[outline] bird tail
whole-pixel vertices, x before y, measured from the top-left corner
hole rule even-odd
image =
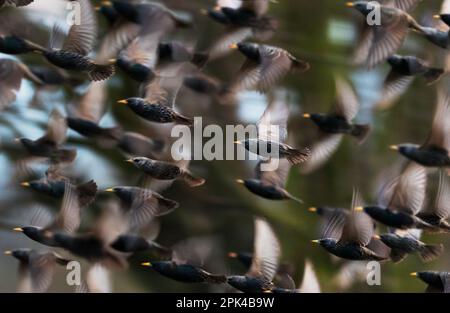
[[[95,198],[97,191],[98,188],[96,183],[94,183],[96,182],[92,180],[88,182],[77,186],[78,199],[80,207],[85,207],[92,203]]]
[[[209,60],[209,54],[207,53],[201,52],[197,52],[195,53],[194,53],[191,63],[195,65],[199,68],[203,68],[207,63]]]
[[[176,114],[175,119],[175,120],[178,124],[189,125],[187,126],[192,126],[194,121],[193,120],[192,118],[189,118],[179,114]]]
[[[288,160],[292,165],[296,165],[304,162],[308,160],[311,154],[311,150],[309,148],[305,148],[301,150],[295,149],[290,149],[288,152],[287,158]]]
[[[102,81],[107,79],[112,76],[115,72],[115,69],[114,65],[103,65],[95,64],[92,68],[88,73],[89,78],[93,81]]]
[[[370,125],[366,124],[362,125],[361,124],[357,124],[356,126],[355,124],[351,132],[351,135],[356,138],[359,144],[362,144],[367,138],[371,129]]]
[[[157,196],[158,202],[158,212],[154,215],[157,216],[162,216],[170,213],[179,207],[179,203],[173,200],[168,199],[160,195],[155,193],[156,198]]]
[[[217,274],[212,274],[205,271],[204,272],[204,278],[207,283],[216,284],[222,284],[227,282],[227,278],[225,275]]]
[[[202,185],[205,183],[205,179],[200,177],[196,177],[193,175],[188,171],[184,171],[183,176],[182,176],[185,182],[191,187],[197,187]]]
[[[425,262],[429,262],[434,260],[439,257],[442,253],[444,249],[443,245],[441,244],[437,245],[425,245],[420,252],[420,256],[423,261]]]
[[[428,71],[423,74],[424,77],[428,85],[430,85],[438,81],[445,73],[446,72],[442,69],[434,68],[430,68]]]

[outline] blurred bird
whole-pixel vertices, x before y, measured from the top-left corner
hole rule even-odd
[[[153,178],[160,180],[170,180],[181,179],[187,183],[191,187],[195,187],[203,185],[205,183],[205,179],[194,176],[188,169],[181,167],[176,164],[162,161],[153,160],[148,158],[142,157],[135,157],[127,161],[146,174]]]
[[[400,176],[390,181],[383,185],[379,193],[377,206],[360,206],[355,209],[358,211],[363,211],[375,220],[389,227],[407,230],[412,228],[429,229],[434,227],[416,216],[422,208],[425,200],[427,180],[427,173],[425,168],[417,164],[410,162],[406,166]]]
[[[45,245],[54,247],[57,246],[53,238],[53,232],[60,231],[69,234],[75,233],[80,226],[81,220],[82,209],[92,203],[96,195],[97,189],[97,184],[93,181],[91,181],[79,188],[68,182],[65,183],[64,190],[64,195],[61,206],[57,216],[51,220],[45,217],[45,213],[40,210],[36,212],[35,218],[36,224],[32,220],[32,225],[14,228],[14,231],[22,232],[25,235],[31,239]]]
[[[51,113],[46,133],[41,137],[36,140],[32,140],[27,138],[17,138],[16,141],[20,143],[26,150],[30,156],[35,157],[48,158],[52,164],[65,163],[71,163],[76,157],[77,153],[75,149],[66,149],[61,146],[66,141],[67,125],[66,121],[59,111],[55,109]]]
[[[224,34],[217,39],[205,53],[208,60],[213,60],[226,55],[230,52],[229,47],[230,45],[238,42],[242,42],[248,39],[253,38],[259,41],[264,41],[271,38],[278,27],[278,20],[266,15],[269,8],[269,0],[255,0],[239,1],[236,3],[227,2],[223,3],[219,0],[213,9],[201,10],[201,13],[208,16],[215,21],[225,26]]]
[[[231,93],[243,90],[249,90],[256,89],[262,92],[266,92],[276,84],[281,79],[291,71],[296,70],[303,72],[307,71],[310,67],[308,63],[302,60],[298,59],[282,48],[252,43],[243,42],[230,45],[230,49],[237,49],[247,58],[237,75],[234,82],[228,87]]]
[[[107,189],[104,191],[114,193],[121,201],[121,208],[125,216],[129,221],[129,228],[136,230],[146,226],[156,217],[168,214],[180,206],[176,201],[165,198],[157,193],[150,190],[137,187],[127,187],[123,186],[121,187],[116,187]]]
[[[441,170],[439,178],[439,185],[435,201],[433,205],[424,206],[417,216],[427,223],[435,227],[431,231],[446,233],[450,232],[450,225],[447,220],[450,215],[450,191],[448,181]]]
[[[427,288],[424,292],[431,293],[450,293],[450,273],[448,272],[424,271],[420,272],[416,272],[409,274],[412,276],[418,278],[427,284]]]
[[[274,288],[272,281],[274,278],[278,268],[279,260],[281,253],[281,249],[280,244],[272,228],[264,219],[256,218],[254,223],[255,227],[254,242],[254,247],[252,263],[248,271],[244,276],[232,275],[227,278],[228,284],[241,291],[248,293],[258,293],[270,291]]]
[[[376,109],[386,109],[392,106],[395,101],[404,93],[417,76],[421,76],[424,78],[428,85],[432,84],[439,80],[445,73],[444,69],[434,68],[429,66],[427,61],[418,58],[414,56],[410,56],[392,55],[386,59],[391,68],[391,69],[384,83],[380,100],[376,105]]]
[[[374,230],[374,226],[370,217],[363,212],[355,211],[356,208],[361,206],[363,202],[358,190],[354,189],[351,210],[348,214],[344,215],[338,213],[334,217],[329,220],[321,239],[311,241],[321,246],[330,253],[341,258],[351,260],[371,260],[382,261],[388,259],[378,254],[366,247],[371,242]]]
[[[114,66],[110,64],[98,64],[93,60],[91,60],[88,56],[96,42],[97,32],[97,22],[93,6],[89,0],[78,0],[80,7],[80,20],[79,24],[75,23],[71,26],[67,35],[56,24],[51,34],[50,45],[48,49],[41,47],[35,50],[43,55],[49,62],[58,67],[68,70],[86,72],[92,81],[99,81],[107,79],[114,74],[115,70]]]
[[[370,14],[376,11],[380,17],[380,21],[374,21],[372,26],[368,21],[364,23],[364,31],[355,55],[355,63],[360,64],[365,64],[369,69],[382,62],[387,58],[395,53],[402,45],[410,28],[418,32],[422,32],[421,26],[406,12],[422,0],[410,0],[406,1],[396,0],[386,0],[381,3],[377,2],[363,1],[347,2],[346,6],[357,9],[363,15],[370,18]]]
[[[107,267],[111,267],[115,266],[121,268],[126,268],[128,264],[126,260],[127,254],[122,253],[113,249],[111,245],[117,238],[118,236],[126,231],[128,226],[119,207],[113,202],[108,202],[102,206],[102,212],[100,216],[93,226],[91,231],[87,233],[79,234],[63,232],[53,232],[49,234],[56,247],[62,248],[77,256],[81,257],[95,264],[100,264]]]
[[[237,182],[244,185],[249,191],[263,198],[271,200],[293,200],[299,203],[304,203],[301,199],[295,197],[288,192],[285,188],[287,177],[291,166],[288,160],[283,159],[279,161],[278,168],[275,170],[269,171],[261,170],[261,165],[269,163],[268,161],[260,161],[256,167],[255,171],[256,175],[256,179],[245,179],[247,180],[238,179]]]
[[[411,230],[396,230],[376,237],[389,247],[391,248],[390,258],[394,263],[398,263],[404,260],[408,254],[418,253],[423,262],[430,262],[437,258],[442,254],[444,247],[442,244],[436,245],[428,245],[420,241],[421,231],[422,230],[415,229]]]
[[[450,167],[449,147],[450,105],[449,93],[438,90],[437,104],[431,131],[426,143],[421,146],[412,144],[403,144],[391,146],[391,149],[396,150],[405,157],[426,167],[439,167],[446,168]]]
[[[141,134],[133,132],[123,132],[121,137],[117,143],[117,147],[123,151],[126,155],[132,157],[139,156],[143,156],[151,158],[157,158],[156,156],[162,151],[165,146],[163,142],[157,140],[153,140]]]
[[[287,139],[287,124],[289,116],[289,110],[288,105],[279,99],[270,103],[257,124],[258,130],[257,138],[246,139],[243,141],[236,141],[235,143],[242,145],[249,151],[260,156],[265,159],[282,159],[286,158],[293,166],[304,162],[310,157],[310,151],[307,147],[300,150],[292,147],[285,143]]]
[[[358,113],[359,107],[359,102],[351,86],[341,78],[336,79],[336,89],[337,97],[335,106],[329,114],[319,114],[315,113],[311,114],[307,113],[302,115],[305,118],[310,119],[319,127],[319,138],[318,142],[314,144],[312,148],[311,157],[303,164],[301,169],[302,173],[309,173],[315,170],[324,164],[329,159],[339,146],[342,139],[345,134],[349,135],[356,138],[361,145],[368,136],[370,130],[370,126],[366,124],[353,124],[352,122]]]
[[[441,11],[441,14],[433,16],[444,23],[444,25],[441,24],[442,27],[435,27],[421,26],[421,30],[420,34],[426,39],[430,42],[439,47],[446,50],[450,49],[450,41],[449,37],[450,33],[449,25],[450,27],[450,15],[448,11]],[[443,5],[443,9],[445,9],[445,5]],[[443,3],[445,4],[445,0]]]
[[[4,7],[5,6],[10,6],[19,7],[26,6],[35,1],[33,0],[0,0],[0,9]]]
[[[315,272],[314,267],[310,260],[307,259],[305,262],[305,266],[304,270],[303,279],[301,283],[297,289],[290,289],[276,288],[272,289],[272,293],[321,293],[321,288],[317,276]]]
[[[86,137],[94,139],[100,146],[107,147],[115,145],[122,136],[122,130],[121,126],[105,128],[98,125],[105,112],[106,94],[106,86],[104,82],[95,82],[90,85],[87,91],[76,104],[69,106],[69,115],[67,118],[68,127],[74,130],[78,133]]]
[[[32,72],[29,67],[22,63],[14,60],[8,59],[0,59],[0,110],[2,110],[9,106],[11,103],[15,101],[17,93],[18,93],[21,87],[22,81],[24,78],[31,81],[36,84],[40,85],[44,84],[43,81]]]
[[[63,176],[56,170],[49,168],[46,172],[44,177],[38,180],[31,181],[27,182],[22,182],[20,186],[27,187],[41,194],[43,194],[53,198],[60,199],[64,197],[66,183],[72,184],[67,177]],[[79,202],[81,207],[83,207],[91,204],[94,199],[95,194],[97,190],[94,186],[95,183],[91,180],[91,181],[85,183],[74,185],[79,195]]]
[[[185,283],[198,283],[221,284],[226,283],[227,279],[225,275],[210,273],[203,269],[203,264],[209,253],[211,248],[210,245],[213,244],[210,240],[202,238],[191,238],[177,244],[171,248],[172,254],[171,259],[167,261],[145,262],[141,263],[141,266],[150,267],[160,274],[173,280]]]
[[[56,265],[66,266],[69,261],[62,258],[52,252],[39,252],[29,249],[15,249],[17,250],[5,251],[5,255],[10,255],[19,260],[17,292],[26,293],[43,293],[48,290],[52,282]]]

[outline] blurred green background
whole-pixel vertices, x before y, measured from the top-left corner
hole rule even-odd
[[[382,171],[397,163],[402,158],[388,149],[390,144],[409,142],[422,143],[426,138],[431,122],[435,101],[436,87],[426,86],[423,80],[417,78],[406,95],[389,111],[376,112],[372,109],[389,68],[385,64],[370,71],[350,65],[352,51],[356,44],[361,15],[345,6],[345,1],[325,0],[306,1],[281,0],[271,5],[270,14],[280,19],[280,30],[269,43],[286,49],[296,56],[310,62],[311,69],[306,74],[290,74],[275,88],[284,92],[291,105],[292,114],[289,123],[289,136],[298,145],[312,143],[316,135],[316,128],[301,116],[301,112],[327,112],[333,103],[335,95],[334,75],[341,75],[353,83],[361,102],[361,109],[357,122],[372,123],[373,130],[368,140],[360,147],[350,138],[346,138],[330,162],[312,175],[302,176],[296,167],[291,169],[286,190],[305,201],[304,206],[293,202],[274,202],[258,198],[236,183],[235,179],[252,177],[255,163],[239,161],[193,161],[191,167],[193,172],[205,177],[207,182],[204,186],[192,189],[177,181],[164,195],[181,203],[180,209],[161,219],[161,232],[157,242],[170,246],[183,239],[195,236],[213,236],[216,240],[216,253],[204,265],[210,272],[242,273],[246,270],[236,262],[225,257],[228,251],[251,251],[253,236],[253,216],[266,216],[281,240],[283,253],[282,261],[292,264],[295,269],[293,278],[297,283],[301,280],[305,258],[312,260],[324,292],[421,292],[426,286],[407,275],[414,270],[449,270],[449,253],[445,252],[441,259],[424,265],[417,256],[409,256],[401,265],[383,264],[381,286],[368,287],[364,278],[345,288],[340,286],[336,277],[347,263],[334,260],[322,248],[310,245],[310,240],[318,238],[319,218],[306,210],[311,206],[325,206],[348,207],[351,201],[353,185],[360,188],[367,202],[374,202],[377,179]],[[57,211],[60,202],[41,197],[11,181],[17,156],[17,149],[9,149],[12,138],[24,135],[34,138],[39,137],[52,107],[63,108],[73,95],[73,91],[67,90],[47,96],[44,109],[27,107],[32,91],[32,85],[25,83],[15,105],[0,115],[0,134],[3,144],[0,154],[0,220],[7,225],[23,223],[28,211],[37,205],[46,205]],[[101,188],[136,184],[138,172],[125,163],[121,154],[114,150],[101,149],[70,131],[69,145],[79,149],[79,154],[73,168],[74,173],[83,180],[94,178]],[[234,124],[256,122],[267,104],[266,98],[255,93],[246,94],[238,107],[226,107],[213,103],[206,105],[188,90],[182,90],[179,99],[180,110],[191,116],[203,116],[203,123]],[[138,265],[150,257],[142,253],[131,258],[128,271],[113,271],[114,292],[174,292],[231,291],[225,287],[215,287],[177,283]],[[200,9],[214,6],[213,1],[190,0],[186,1],[164,1],[169,7],[191,11],[197,20],[195,30],[176,32],[175,38],[197,43],[199,49],[205,48],[224,31],[222,27],[199,13]],[[109,112],[102,125],[113,125],[115,120],[127,129],[147,133],[147,126],[129,110],[115,105],[116,100],[136,95],[137,86],[119,73],[109,81]],[[442,51],[411,33],[401,52],[415,55],[432,60],[435,65],[443,66]],[[228,56],[213,62],[206,68],[205,72],[228,82],[236,73],[244,59],[236,52]],[[7,256],[0,256],[0,291],[10,292],[15,290],[17,261]],[[42,248],[20,234],[14,233],[7,227],[0,230],[0,250],[27,247]],[[423,1],[413,14],[420,22],[439,11],[440,0]],[[60,270],[50,291],[72,291],[64,282],[64,270]],[[95,205],[85,214],[84,229],[88,229],[98,210]],[[433,200],[437,182],[436,175],[430,175],[430,201]],[[443,236],[425,236],[425,242],[450,242]],[[38,62],[38,58],[22,58],[26,62]]]

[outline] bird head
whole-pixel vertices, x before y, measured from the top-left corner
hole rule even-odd
[[[23,262],[28,262],[31,249],[13,249],[15,250],[10,250],[4,251],[5,256],[6,255],[10,255]]]
[[[435,271],[424,271],[420,272],[416,272],[410,273],[410,276],[419,278],[420,279],[424,282],[428,284],[434,285],[438,285],[442,284],[441,276],[439,272]]]
[[[148,163],[152,163],[154,161],[150,159],[145,157],[135,157],[130,159],[125,160],[125,161],[134,165],[138,167],[141,167]]]
[[[347,7],[356,9],[358,11],[365,15],[366,15],[374,11],[376,8],[375,4],[374,4],[369,1],[370,2],[364,1],[354,1],[352,2],[347,2],[346,5]]]
[[[325,120],[326,118],[326,116],[322,114],[314,113],[305,113],[301,116],[306,119],[311,119],[314,123],[319,124]]]
[[[398,145],[391,145],[390,148],[392,150],[397,151],[402,154],[405,155],[411,154],[412,153],[416,151],[419,147],[419,145],[413,144],[400,144]]]
[[[258,44],[245,42],[242,42],[233,44],[229,45],[230,49],[236,49],[238,50],[248,58],[255,61],[259,61],[260,57],[259,46]]]
[[[317,245],[319,245],[326,248],[327,247],[334,247],[336,244],[336,239],[326,238],[324,239],[312,240],[311,243]]]

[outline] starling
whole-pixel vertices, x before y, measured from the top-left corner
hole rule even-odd
[[[310,151],[307,147],[300,150],[292,147],[285,143],[287,136],[287,124],[289,116],[289,108],[285,102],[277,100],[269,104],[260,120],[257,122],[258,132],[258,138],[252,138],[241,141],[236,141],[235,143],[243,145],[245,149],[266,159],[274,158],[283,159],[285,158],[293,165],[299,164],[306,161],[310,156]]]
[[[390,258],[394,263],[398,263],[405,259],[408,254],[418,253],[424,262],[428,262],[432,261],[440,256],[444,249],[443,245],[428,245],[420,241],[421,230],[416,229],[412,230],[395,230],[394,232],[386,233],[376,237],[389,247],[391,248]]]
[[[47,131],[45,135],[36,140],[33,140],[25,138],[20,138],[16,139],[27,151],[31,156],[49,158],[52,163],[72,163],[76,156],[76,150],[62,148],[61,145],[66,141],[67,125],[66,120],[57,109],[52,111],[49,121]]]
[[[205,10],[201,10],[201,13],[208,16],[218,23],[226,27],[223,35],[213,43],[206,53],[208,60],[213,60],[224,56],[229,53],[229,46],[237,42],[242,42],[248,39],[253,38],[259,41],[265,41],[271,38],[278,27],[278,20],[266,15],[269,7],[269,1],[263,0],[251,1],[243,1],[236,4],[228,3],[220,3],[220,0],[213,9]]]
[[[153,160],[148,158],[142,157],[135,157],[127,161],[146,174],[153,178],[160,180],[170,180],[181,179],[186,182],[189,186],[194,187],[200,186],[205,183],[205,179],[196,177],[187,169],[182,168],[172,163],[161,161]]]
[[[381,99],[376,106],[379,109],[385,109],[390,107],[407,89],[413,81],[415,77],[422,76],[428,84],[432,84],[440,79],[444,75],[445,71],[442,69],[430,67],[425,60],[420,59],[414,56],[409,56],[391,55],[387,60],[391,68],[391,69],[384,83],[382,92]]]
[[[307,71],[310,67],[308,63],[295,57],[285,50],[281,48],[253,43],[241,42],[241,43],[229,45],[231,49],[238,49],[246,58],[245,62],[238,73],[236,80],[229,88],[231,92],[235,92],[243,90],[256,89],[262,92],[267,91],[282,78],[292,70],[299,70],[303,72]]]
[[[422,26],[420,34],[421,35],[430,42],[439,47],[446,50],[450,49],[450,37],[449,39],[450,31],[449,27],[450,25],[450,13],[443,11],[441,14],[433,16],[438,19],[446,25],[442,25],[442,27],[430,27]],[[446,9],[444,3],[442,7],[445,11]]]
[[[160,32],[140,37],[135,38],[125,50],[121,51],[117,59],[111,59],[111,62],[113,62],[132,79],[140,83],[147,84],[151,82],[156,77],[156,73],[154,71],[158,61],[157,55],[158,51],[158,45],[162,35]]]
[[[204,74],[194,74],[196,75],[191,75],[184,78],[183,82],[183,86],[184,86],[200,94],[211,95],[217,95],[222,88],[221,83],[216,79],[211,77]]]
[[[0,0],[0,9],[4,7],[5,6],[10,6],[19,7],[26,6],[35,1],[33,0]]]
[[[174,123],[192,126],[193,120],[178,113],[174,109],[176,97],[176,93],[170,100],[168,97],[167,91],[162,88],[158,79],[156,79],[147,86],[146,97],[145,99],[136,97],[118,101],[118,103],[127,105],[134,113],[144,119],[152,122],[165,124],[170,123]]]
[[[356,261],[370,260],[381,261],[388,259],[367,248],[367,245],[371,242],[374,230],[374,225],[370,217],[366,213],[354,210],[362,205],[362,199],[358,191],[354,189],[351,210],[346,216],[339,213],[329,220],[322,236],[323,239],[311,241],[320,245],[330,253],[344,259]]]
[[[72,25],[67,35],[63,33],[61,29],[56,25],[53,30],[49,49],[43,48],[37,50],[42,54],[49,62],[58,67],[68,70],[86,72],[92,81],[99,81],[107,79],[114,74],[116,68],[111,64],[98,64],[87,56],[91,51],[95,43],[97,31],[97,23],[94,8],[89,0],[78,0],[80,7],[80,25],[76,24]]]
[[[286,289],[277,287],[271,290],[274,293],[321,293],[321,290],[319,282],[312,263],[308,260],[305,261],[305,266],[304,270],[303,279],[300,285],[297,289]]]
[[[155,271],[164,276],[183,283],[198,283],[221,284],[226,283],[227,279],[225,275],[217,274],[211,274],[203,269],[203,263],[210,251],[212,242],[201,238],[190,238],[175,245],[171,248],[172,252],[171,259],[166,261],[147,262],[143,262],[142,266],[153,268]]]
[[[52,232],[49,234],[55,244],[55,246],[66,250],[77,256],[81,257],[92,263],[98,263],[107,266],[114,266],[122,268],[126,268],[128,264],[126,260],[127,255],[113,249],[111,245],[119,235],[127,230],[128,226],[124,217],[120,209],[115,202],[110,202],[102,207],[102,213],[100,217],[96,222],[91,232],[80,234],[61,232]]]
[[[12,103],[16,99],[16,95],[20,89],[22,81],[25,78],[39,85],[43,84],[42,80],[33,73],[25,64],[9,59],[0,59],[0,110],[4,109]]]
[[[236,181],[242,184],[251,192],[266,199],[273,200],[293,200],[299,203],[304,203],[301,199],[295,197],[288,192],[285,188],[287,177],[291,166],[288,160],[283,159],[279,161],[278,169],[271,171],[265,171],[261,170],[261,165],[269,162],[265,161],[260,161],[256,167],[256,179],[238,180]]]
[[[44,177],[38,180],[27,182],[23,182],[20,184],[24,187],[28,187],[33,190],[41,194],[47,195],[47,196],[58,199],[62,199],[64,195],[66,183],[71,184],[67,178],[58,173],[58,171],[50,168],[46,172]],[[79,197],[78,201],[79,201],[81,207],[84,207],[90,205],[94,199],[97,189],[95,182],[91,180],[91,181],[73,186],[77,190]]]
[[[156,30],[161,30],[165,36],[166,35],[177,27],[180,28],[190,28],[193,24],[192,18],[190,15],[182,14],[171,10],[164,5],[156,2],[144,3],[131,3],[127,1],[122,1],[114,0],[112,1],[102,1],[102,6],[113,7],[116,12],[125,19],[141,26],[141,31],[148,34]]]
[[[114,193],[121,201],[121,208],[129,219],[130,227],[131,229],[136,230],[146,226],[149,223],[156,217],[168,214],[177,208],[178,208],[179,204],[173,200],[167,199],[157,193],[150,190],[137,187],[116,187],[107,189],[106,192]]]
[[[368,1],[363,1],[347,2],[347,6],[354,8],[366,17],[376,10],[380,13],[380,25],[374,24],[364,23],[365,30],[363,32],[363,36],[356,52],[355,58],[357,64],[366,64],[369,69],[382,62],[395,53],[402,45],[410,28],[421,33],[422,27],[417,23],[413,17],[406,12],[421,0],[413,0],[411,1],[387,1],[378,5]]]
[[[241,291],[248,293],[259,293],[269,291],[274,288],[272,281],[278,269],[279,260],[281,253],[281,248],[278,240],[270,225],[264,220],[258,217],[255,221],[254,249],[252,263],[247,273],[243,276],[234,275],[227,278],[228,284]]]
[[[352,121],[358,113],[359,109],[359,102],[355,93],[349,84],[340,78],[336,78],[336,89],[337,97],[335,106],[329,114],[303,114],[304,118],[311,119],[314,124],[319,128],[319,140],[312,148],[311,156],[302,166],[302,173],[309,173],[315,170],[324,164],[332,155],[338,147],[344,135],[349,135],[357,139],[360,145],[366,139],[370,130],[370,126],[366,124],[353,124]]]
[[[449,200],[450,192],[449,187],[448,180],[445,176],[441,170],[440,174],[439,185],[434,205],[429,206],[425,206],[417,215],[420,219],[435,227],[431,231],[446,233],[450,232],[450,224],[446,221],[449,217],[450,213],[450,198]]]
[[[28,249],[15,249],[17,250],[5,251],[5,255],[10,255],[19,260],[18,277],[18,284],[17,291],[23,293],[43,293],[47,291],[52,282],[56,265],[66,266],[69,261],[61,258],[52,252],[47,252],[43,253]]]
[[[421,146],[412,144],[404,144],[391,146],[391,149],[395,150],[405,157],[426,167],[437,167],[446,168],[450,167],[450,162],[448,142],[450,114],[450,103],[449,94],[440,90],[438,92],[438,101],[430,134],[425,144]]]
[[[105,112],[106,92],[106,86],[104,82],[95,82],[90,85],[87,91],[77,103],[70,107],[69,112],[69,117],[67,117],[67,123],[69,128],[86,137],[93,139],[102,146],[108,147],[116,144],[118,140],[122,137],[122,127],[115,127],[105,128],[98,125]]]
[[[430,293],[450,293],[450,273],[448,272],[424,271],[422,272],[416,272],[409,274],[412,276],[418,278],[427,284],[427,288],[426,288],[425,292]]]
[[[59,213],[51,222],[46,225],[33,225],[14,228],[15,231],[22,232],[28,237],[33,240],[48,246],[57,246],[52,237],[53,232],[60,231],[67,233],[75,233],[79,227],[81,222],[81,213],[82,209],[90,204],[96,196],[97,186],[95,182],[91,181],[78,187],[68,182],[65,183],[64,190],[64,195]],[[38,211],[37,211],[36,215],[43,214],[46,212]],[[36,219],[40,217],[37,215]]]
[[[356,211],[363,211],[375,220],[389,227],[407,230],[411,228],[430,229],[434,227],[416,216],[421,209],[424,203],[426,191],[427,177],[426,169],[420,165],[410,162],[407,165],[400,176],[390,181],[383,186],[380,192],[377,206],[356,207]]]

